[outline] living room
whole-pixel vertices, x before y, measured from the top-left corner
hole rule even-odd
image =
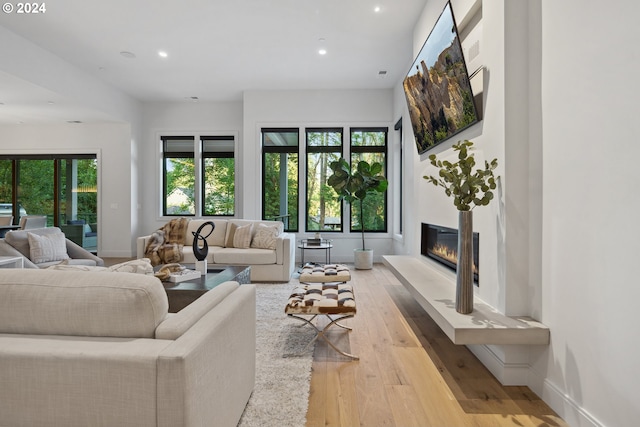
[[[427,156],[432,153],[445,155],[457,138],[474,140],[480,160],[498,158],[500,186],[494,202],[475,211],[475,231],[480,232],[482,284],[476,295],[505,315],[530,315],[550,328],[552,341],[547,347],[507,346],[476,349],[497,372],[524,382],[570,424],[577,426],[625,426],[640,416],[634,382],[640,375],[634,354],[640,343],[630,316],[640,293],[631,266],[639,249],[640,224],[631,217],[640,205],[633,183],[634,160],[640,152],[631,135],[632,123],[638,91],[631,82],[638,59],[633,42],[639,38],[634,20],[639,6],[629,1],[620,4],[538,1],[527,2],[451,0],[459,24],[478,3],[481,8],[479,65],[483,67],[481,90],[484,120],[423,156],[416,152],[401,81],[446,2],[421,2],[398,75],[387,75],[388,87],[368,89],[309,87],[305,89],[247,88],[239,99],[223,101],[164,100],[140,101],[10,29],[16,16],[6,14],[0,19],[2,95],[0,110],[0,154],[64,153],[97,154],[99,161],[99,256],[125,258],[135,255],[135,238],[149,233],[168,221],[161,214],[160,136],[164,134],[232,132],[237,138],[237,218],[261,218],[261,128],[274,126],[298,128],[333,127],[383,126],[389,128],[388,232],[367,235],[378,263],[385,254],[420,256],[420,226],[423,221],[456,228],[457,215],[451,201],[421,177],[432,172]],[[15,117],[1,111],[10,107],[9,95],[22,96],[35,90],[48,92],[52,100],[86,116],[86,123],[72,124],[68,113],[60,121],[15,124]],[[345,232],[332,236],[337,242],[331,258],[350,263],[352,250],[358,246],[358,235]],[[615,223],[625,225],[623,232],[610,232]],[[393,127],[402,118],[402,137]]]

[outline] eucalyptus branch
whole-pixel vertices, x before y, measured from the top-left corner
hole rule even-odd
[[[458,152],[458,161],[454,163],[444,160],[438,160],[435,154],[429,155],[430,163],[440,169],[437,177],[427,175],[422,177],[437,186],[443,187],[447,196],[453,196],[456,208],[461,211],[468,211],[477,206],[487,206],[494,197],[493,191],[497,187],[493,171],[497,166],[497,158],[489,162],[485,161],[484,169],[474,169],[476,164],[473,153],[470,152],[473,146],[473,142],[465,140],[452,145],[453,150]]]

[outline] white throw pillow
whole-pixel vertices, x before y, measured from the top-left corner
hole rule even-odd
[[[245,249],[249,248],[251,243],[252,237],[252,229],[253,223],[248,224],[243,226],[238,226],[235,231],[233,242],[233,246],[236,248]]]
[[[30,260],[36,264],[57,261],[61,261],[69,259],[66,248],[66,239],[63,233],[48,234],[40,235],[32,233],[27,233],[29,244],[30,256]]]
[[[258,248],[275,250],[277,237],[279,235],[279,231],[277,226],[270,226],[260,223],[257,227],[256,231],[251,243],[251,248]]]

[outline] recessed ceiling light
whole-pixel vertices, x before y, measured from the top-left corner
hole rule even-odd
[[[121,50],[120,55],[128,59],[132,59],[136,58],[136,55],[134,53],[127,51],[122,51]]]
[[[381,11],[381,7],[379,6],[377,6],[374,8],[374,13],[375,11],[377,13]]]
[[[327,53],[326,49],[319,49],[318,53],[321,55],[325,55]]]
[[[49,105],[53,105],[56,103],[52,101],[47,101],[47,104]]]
[[[165,51],[158,51],[158,55],[163,58],[167,58],[168,57],[168,53]]]

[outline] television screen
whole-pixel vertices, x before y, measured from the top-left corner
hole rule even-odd
[[[448,2],[416,58],[403,83],[405,93],[418,152],[421,154],[475,123],[479,120],[475,106],[474,99],[452,9]]]

